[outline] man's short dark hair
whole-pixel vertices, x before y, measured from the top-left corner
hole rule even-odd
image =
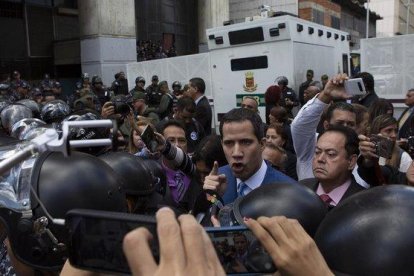
[[[321,136],[328,132],[334,132],[341,133],[345,138],[345,148],[348,157],[352,156],[354,154],[359,155],[359,141],[357,133],[352,129],[341,125],[334,125],[332,126],[331,126],[318,136],[317,140],[319,140]]]
[[[346,111],[356,114],[354,107],[350,104],[345,102],[333,102],[335,103],[331,103],[327,110],[326,115],[326,120],[329,123],[332,118],[334,110],[338,110]]]
[[[262,121],[260,117],[257,113],[245,108],[236,108],[231,110],[225,114],[220,122],[220,126],[219,128],[220,134],[223,140],[223,126],[225,123],[240,122],[247,121],[251,122],[252,125],[254,130],[254,133],[259,142],[261,141],[264,136],[264,126]]]
[[[367,92],[373,92],[374,90],[374,84],[375,86],[374,78],[371,73],[365,72],[360,72],[353,77],[356,78],[362,78],[363,82]]]
[[[195,113],[196,105],[194,101],[191,97],[187,96],[182,96],[184,97],[179,98],[177,102],[177,107],[176,105],[177,110],[182,111],[186,110],[191,113]]]
[[[161,130],[161,134],[164,135],[164,133],[165,129],[171,126],[176,126],[174,127],[181,128],[185,133],[185,127],[180,121],[176,120],[169,120],[167,121],[162,125]]]
[[[203,94],[205,93],[205,88],[206,88],[204,80],[201,78],[198,77],[190,79],[190,83],[195,87],[196,87],[199,92]]]

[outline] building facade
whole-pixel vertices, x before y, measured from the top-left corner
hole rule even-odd
[[[384,19],[377,22],[377,31],[376,33],[377,37],[390,37],[396,35],[406,34],[410,34],[414,33],[414,1],[410,0],[370,0],[370,9],[381,15]]]

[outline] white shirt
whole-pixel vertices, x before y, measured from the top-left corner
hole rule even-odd
[[[308,101],[300,110],[291,124],[291,131],[293,143],[297,157],[297,171],[298,179],[301,180],[314,177],[312,166],[312,160],[314,155],[318,134],[316,130],[325,107],[328,105],[317,98],[319,94],[317,94],[314,98]],[[357,173],[357,166],[354,167],[353,174],[357,183],[364,187],[370,187]]]
[[[245,181],[243,181],[238,178],[236,178],[237,184],[237,190],[239,193],[240,186],[239,188],[241,182],[245,183],[247,187],[245,188],[244,189],[244,195],[248,194],[250,192],[255,189],[259,187],[263,181],[267,170],[267,166],[264,160],[263,159],[261,166],[258,171]]]

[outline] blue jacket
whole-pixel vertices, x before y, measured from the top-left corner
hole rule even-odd
[[[224,202],[224,204],[228,204],[233,202],[238,196],[237,191],[237,182],[235,178],[229,165],[227,165],[219,168],[219,174],[225,174],[227,179],[227,187],[225,192],[222,198]],[[261,185],[265,185],[270,184],[275,182],[279,182],[298,183],[288,176],[276,170],[270,166],[267,166],[266,174]]]

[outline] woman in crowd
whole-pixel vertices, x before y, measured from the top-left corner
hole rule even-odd
[[[393,116],[394,108],[391,102],[390,103],[387,99],[381,98],[380,98],[372,104],[369,108],[368,110],[369,116],[369,123],[372,123],[374,119],[381,115],[389,114],[389,115]]]
[[[276,106],[271,109],[270,112],[269,116],[268,116],[270,124],[274,124],[282,127],[284,132],[287,136],[287,138],[285,141],[285,145],[283,148],[292,152],[293,153],[295,153],[292,140],[291,133],[290,125],[292,121],[291,120],[288,116],[288,112],[285,108],[280,106]]]
[[[265,105],[266,120],[266,124],[271,124],[269,115],[271,111],[274,107],[279,106],[279,102],[282,94],[280,87],[276,85],[272,85],[266,90],[265,95],[265,101],[266,107]]]
[[[291,151],[289,145],[288,147],[288,142],[290,138],[284,127],[276,123],[274,123],[269,125],[266,132],[266,144],[272,144],[276,146],[281,147],[285,150],[287,157],[283,165],[284,169],[284,173],[296,180],[298,179],[296,168],[296,156],[293,151]]]
[[[370,134],[378,134],[389,139],[393,141],[393,150],[391,159],[386,159],[382,157],[379,158],[379,165],[388,165],[397,168],[402,172],[406,173],[412,161],[412,159],[409,154],[400,148],[397,144],[398,127],[398,123],[396,119],[387,113],[386,115],[381,115],[374,119],[371,125]]]

